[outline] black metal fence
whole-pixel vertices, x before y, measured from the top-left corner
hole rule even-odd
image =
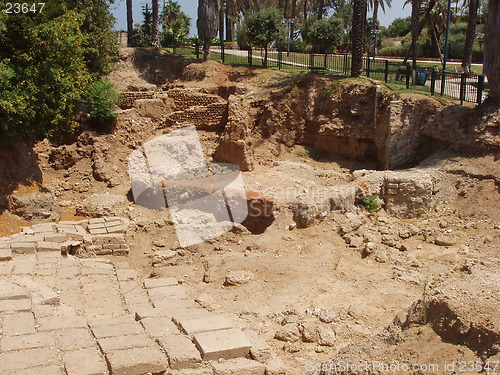
[[[484,76],[471,73],[442,72],[435,68],[418,67],[414,72],[411,68],[410,64],[399,61],[380,59],[376,59],[365,57],[363,61],[363,73],[366,77],[382,81],[387,83],[404,85],[408,89],[415,89],[428,92],[432,95],[439,95],[457,100],[481,104],[486,95]],[[212,59],[226,63],[237,65],[277,68],[281,70],[298,70],[345,76],[350,76],[352,57],[348,54],[328,54],[306,53],[279,51],[272,49],[267,52],[267,62],[264,49],[243,50],[235,49],[226,49],[222,46],[214,46],[211,50]],[[199,59],[201,54],[199,46],[176,48],[175,53]]]

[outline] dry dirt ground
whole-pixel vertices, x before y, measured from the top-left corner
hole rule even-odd
[[[344,229],[332,215],[307,228],[297,228],[293,221],[292,206],[298,194],[305,188],[353,183],[357,171],[377,167],[373,160],[357,161],[343,156],[322,155],[313,159],[301,144],[287,147],[266,140],[256,145],[254,153],[255,170],[242,173],[247,189],[275,197],[276,205],[275,220],[262,234],[253,234],[245,230],[225,234],[215,239],[186,248],[180,248],[167,210],[156,211],[138,207],[131,202],[126,160],[131,151],[143,142],[164,133],[161,121],[142,116],[135,109],[124,109],[112,134],[83,133],[76,142],[64,147],[80,156],[68,167],[55,168],[50,159],[54,148],[47,140],[34,145],[43,179],[37,184],[17,187],[15,193],[32,192],[42,187],[52,192],[62,207],[62,220],[77,220],[85,218],[76,215],[76,206],[92,194],[109,193],[128,197],[126,213],[130,220],[127,236],[130,247],[129,257],[105,257],[113,261],[125,262],[143,277],[173,277],[181,281],[189,297],[211,310],[241,318],[248,327],[258,332],[285,362],[290,374],[376,373],[385,374],[455,374],[500,373],[500,257],[500,164],[495,154],[465,155],[448,150],[439,151],[420,162],[414,169],[428,172],[436,182],[430,209],[413,218],[402,219],[391,216],[383,209],[370,213],[358,202],[352,213],[357,229]],[[232,68],[214,62],[204,65],[202,81],[192,79],[200,70],[191,71],[176,60],[173,70],[163,76],[159,73],[152,78],[140,67],[124,57],[134,51],[124,50],[117,70],[110,76],[124,92],[133,88],[143,91],[177,86],[213,89],[243,83],[257,90],[274,90],[273,79],[286,73]],[[8,236],[31,224],[4,210],[0,216],[0,236]],[[335,372],[334,367],[344,361],[356,364],[417,364],[419,368],[356,368]],[[105,167],[113,177],[105,182],[95,180],[94,153],[103,155]],[[198,131],[207,155],[215,150],[220,131]],[[237,286],[227,285],[226,277],[229,271],[249,271],[254,277],[248,282]],[[376,250],[366,249],[366,241],[358,245],[346,242],[349,233],[372,233]],[[454,242],[438,245],[435,239],[442,234],[453,235]],[[161,250],[172,250],[176,255],[166,260],[154,255]],[[176,70],[184,72],[182,78],[175,80]],[[392,236],[394,241],[383,240],[383,236]],[[482,368],[489,363],[490,372]]]

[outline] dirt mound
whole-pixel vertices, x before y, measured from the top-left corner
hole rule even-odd
[[[236,68],[214,61],[209,61],[204,63],[190,63],[184,70],[182,76],[182,80],[187,82],[196,83],[196,86],[200,87],[215,86],[222,86],[230,84],[234,84],[234,82],[241,82],[258,74],[255,69],[243,67]]]
[[[108,77],[117,87],[119,91],[144,91],[153,90],[177,79],[180,77],[186,64],[184,59],[178,56],[172,55],[156,49],[144,48],[119,48],[119,58],[115,69]]]

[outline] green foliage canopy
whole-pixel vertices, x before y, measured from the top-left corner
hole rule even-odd
[[[255,46],[267,49],[271,43],[282,38],[286,38],[286,28],[283,16],[279,10],[271,7],[272,8],[267,8],[255,13],[247,15],[244,22],[249,41]]]
[[[8,144],[18,138],[27,136],[31,138],[50,137],[57,137],[74,131],[78,125],[74,112],[75,104],[83,100],[92,82],[109,70],[114,43],[109,39],[104,41],[103,37],[112,31],[106,26],[101,33],[93,32],[86,22],[90,22],[88,17],[97,16],[88,10],[91,4],[99,3],[107,9],[107,4],[97,0],[74,1],[77,5],[88,4],[81,12],[59,3],[47,3],[42,12],[19,14],[7,14],[4,0],[0,2],[0,144]]]
[[[333,50],[338,47],[342,40],[343,30],[342,21],[334,17],[330,17],[329,19],[325,19],[317,20],[309,26],[305,32],[305,40],[309,43],[318,48],[321,53],[331,52]]]

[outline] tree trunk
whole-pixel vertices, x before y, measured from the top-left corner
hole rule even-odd
[[[353,0],[353,9],[352,32],[352,56],[351,77],[358,77],[362,74],[363,68],[364,39],[366,3],[366,0]]]
[[[284,0],[284,4],[283,13],[285,19],[288,18],[288,8],[289,2],[288,0]]]
[[[128,46],[130,47],[132,46],[133,32],[133,19],[132,4],[132,0],[126,0],[127,20],[127,32]]]
[[[489,0],[488,11],[488,28],[486,38],[486,74],[488,78],[488,83],[490,90],[490,97],[500,99],[500,2],[497,0]]]
[[[418,29],[420,13],[420,0],[413,0],[412,5],[412,11],[411,16],[412,24],[412,28],[411,32],[412,36],[411,50],[412,62],[412,69],[416,71],[417,65],[417,46],[416,46],[419,35]]]
[[[471,65],[472,61],[473,44],[476,37],[476,29],[477,15],[479,3],[479,0],[469,0],[468,24],[465,43],[464,48],[464,54],[462,62],[462,67],[467,68]]]
[[[317,16],[318,20],[320,20],[324,17],[323,16],[325,5],[324,0],[319,0],[318,5],[318,7],[317,12],[318,12]]]
[[[219,10],[219,37],[221,45],[221,53],[223,53],[223,46],[225,35],[224,37],[225,25],[225,8],[223,3],[223,1]]]
[[[375,56],[376,58],[377,50],[377,45],[376,47],[377,39],[377,33],[378,29],[377,25],[378,19],[378,12],[379,4],[378,0],[374,0],[374,6],[372,19],[373,25],[373,29],[374,37],[372,38],[373,42],[372,48],[371,50],[374,58]]]
[[[226,14],[226,21],[225,19],[226,25],[226,41],[228,42],[232,42],[233,40],[233,28],[234,28],[232,19],[231,19],[227,9]]]
[[[291,18],[292,22],[290,24],[290,35],[289,35],[291,42],[294,38],[295,18],[296,17],[297,7],[297,0],[292,0],[291,13]]]
[[[265,53],[263,63],[263,67],[266,68],[267,68],[268,52],[268,47],[266,46],[264,47]]]
[[[159,0],[153,0],[152,3],[152,46],[156,48],[160,47],[159,26],[159,3],[158,5]]]
[[[304,0],[303,13],[304,20],[308,19],[307,18],[307,0]]]
[[[208,39],[204,39],[203,48],[203,62],[209,61],[210,59],[210,54],[211,38],[206,38]]]

